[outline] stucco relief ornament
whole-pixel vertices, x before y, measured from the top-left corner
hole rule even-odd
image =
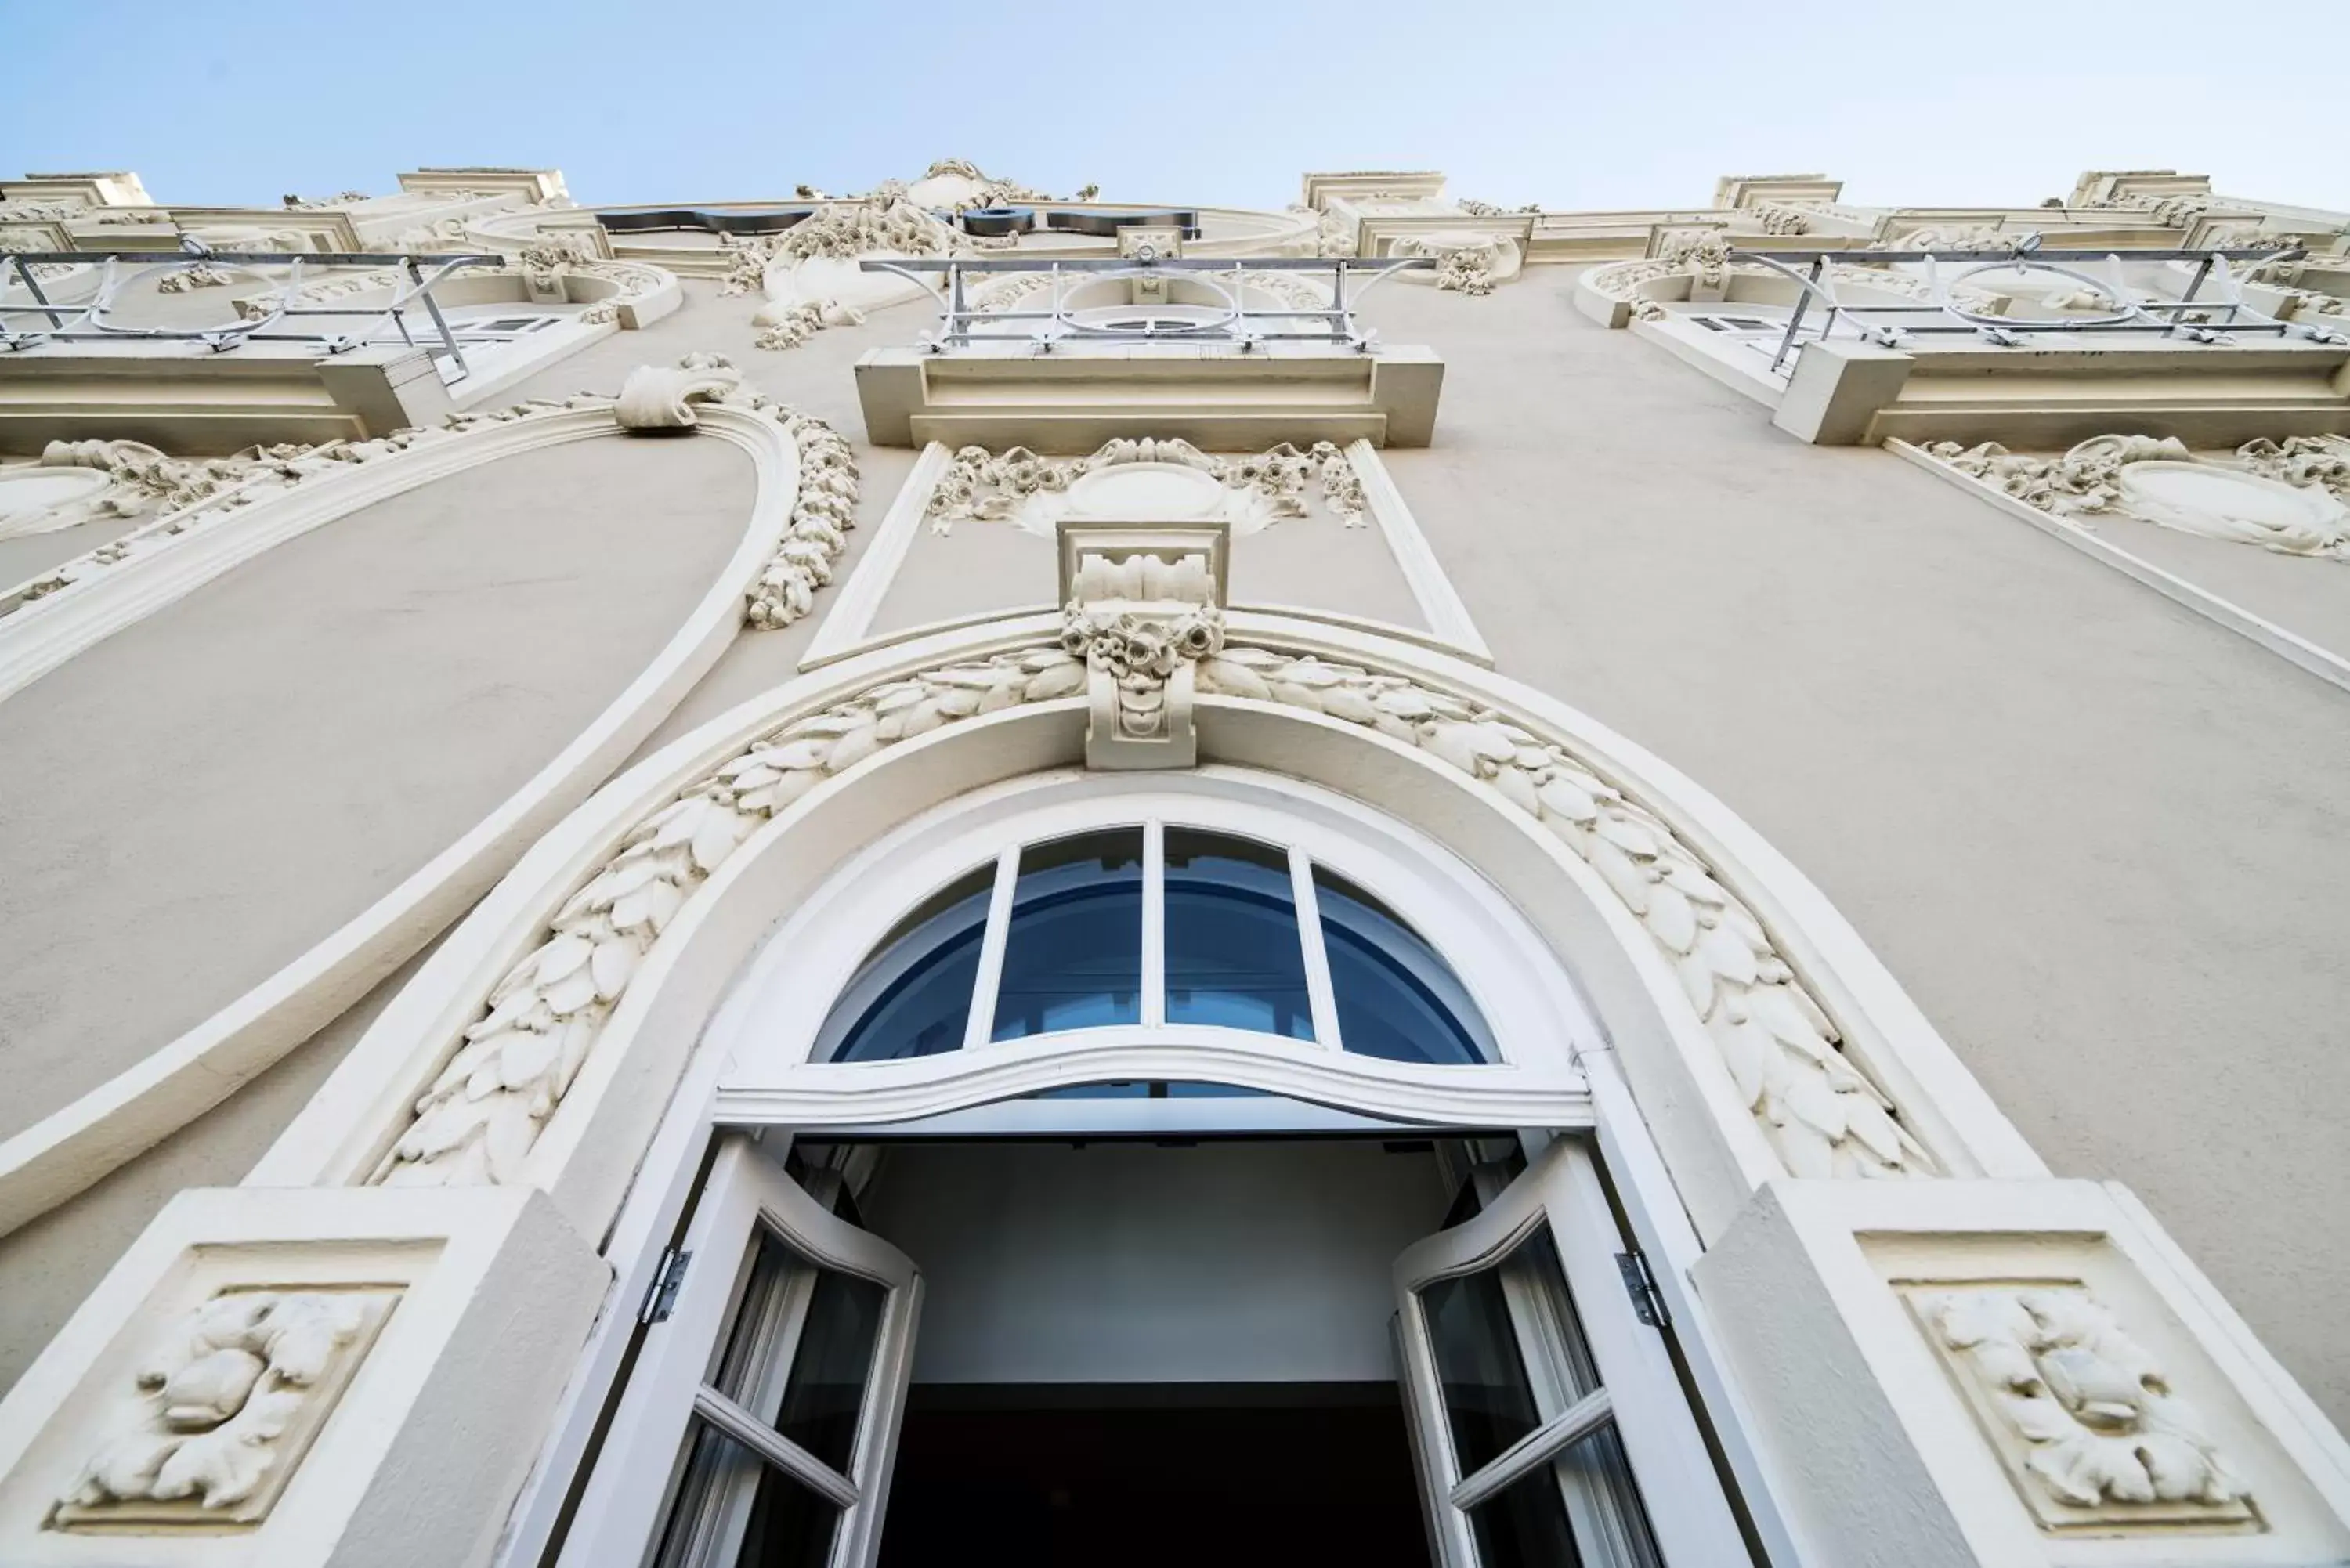
[[[1936,1351],[1953,1374],[2039,1523],[2051,1529],[2254,1524],[2246,1490],[2230,1472],[2199,1411],[2175,1393],[2158,1362],[2085,1288],[2072,1282],[1961,1286],[1912,1292],[1908,1298]]]
[[[1870,249],[1909,250],[1955,254],[2012,252],[2017,246],[2018,236],[2007,234],[1995,225],[1931,226],[1911,231],[1892,241],[1872,243]]]
[[[167,274],[156,283],[157,292],[162,294],[178,294],[203,288],[224,286],[232,281],[232,274],[208,261],[199,261],[192,265]]]
[[[1775,235],[1791,236],[1806,234],[1812,231],[1814,214],[1800,207],[1785,203],[1758,202],[1753,209],[1764,234]]]
[[[1900,1122],[1891,1101],[1845,1053],[1836,1023],[1753,911],[1666,822],[1563,745],[1500,713],[1405,678],[1263,648],[1213,647],[1205,625],[1141,649],[1123,632],[1105,670],[1155,665],[1163,648],[1204,649],[1185,665],[1197,691],[1291,708],[1383,734],[1451,766],[1526,816],[1592,869],[1674,974],[1741,1101],[1787,1171],[1806,1178],[1893,1178],[1939,1175],[1937,1162]],[[541,943],[500,979],[369,1180],[403,1186],[510,1183],[523,1179],[526,1160],[650,950],[700,888],[762,824],[821,784],[894,744],[962,720],[1087,691],[1099,624],[1076,653],[1065,642],[922,670],[775,728],[706,774],[625,833],[556,911]]]
[[[115,487],[99,500],[102,510],[119,516],[135,515],[152,505],[158,514],[134,530],[14,588],[0,588],[0,605],[45,598],[128,561],[138,560],[178,535],[212,523],[263,496],[348,463],[370,462],[404,450],[429,432],[405,429],[367,441],[254,447],[220,459],[174,459],[140,442],[96,441],[49,443],[40,461],[43,466],[96,468],[113,476]]]
[[[685,355],[674,368],[639,367],[630,373],[613,406],[617,423],[629,431],[691,431],[699,422],[694,404],[719,403],[773,418],[793,437],[799,457],[798,488],[785,535],[749,595],[745,621],[755,629],[779,628],[796,622],[813,610],[816,593],[833,579],[833,564],[846,545],[846,532],[853,527],[860,483],[852,449],[827,421],[779,403],[743,385],[741,371],[723,355],[698,352]]]
[[[1288,210],[1299,214],[1315,216],[1317,220],[1314,244],[1314,254],[1324,258],[1354,257],[1357,251],[1356,225],[1337,213],[1317,209],[1300,203],[1293,203]]]
[[[1992,441],[1964,449],[1955,441],[1934,442],[1921,450],[1960,473],[2084,529],[2098,515],[2126,516],[2221,541],[2249,544],[2280,554],[2350,561],[2350,441],[2340,437],[2291,437],[2282,442],[2259,439],[2239,447],[2232,462],[2199,458],[2176,439],[2130,434],[2092,438],[2054,457],[2016,453]]]
[[[197,1523],[253,1524],[265,1517],[400,1296],[395,1288],[341,1290],[238,1290],[220,1293],[187,1313],[172,1328],[168,1344],[136,1371],[130,1418],[91,1458],[51,1513],[50,1524],[65,1530]]]
[[[948,535],[960,521],[1003,522],[1046,537],[1070,508],[1065,497],[1076,481],[1128,464],[1170,464],[1193,470],[1223,487],[1229,494],[1222,510],[1237,534],[1247,535],[1276,522],[1307,516],[1306,486],[1318,482],[1320,500],[1347,526],[1361,526],[1368,502],[1351,463],[1335,443],[1321,441],[1303,451],[1287,442],[1246,458],[1227,458],[1210,454],[1180,439],[1117,438],[1085,457],[1054,460],[1020,446],[997,454],[974,445],[958,450],[928,502],[927,514],[932,532]]]
[[[866,318],[864,313],[834,298],[784,306],[769,306],[754,315],[754,325],[761,327],[753,346],[766,350],[785,350],[801,346],[820,330],[832,327],[862,325]]]

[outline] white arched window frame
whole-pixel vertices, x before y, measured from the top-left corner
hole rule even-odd
[[[1361,1125],[1364,1117],[1421,1126],[1583,1127],[1591,1120],[1577,1054],[1603,1044],[1596,1021],[1563,969],[1499,892],[1439,845],[1399,823],[1312,785],[1243,770],[1205,767],[1171,787],[1162,779],[1053,772],[990,789],[916,821],[851,858],[770,938],[712,1028],[728,1053],[714,1108],[720,1123],[869,1131],[920,1119],[925,1131],[1065,1130],[1157,1127],[1312,1130]],[[990,1040],[1020,847],[1095,830],[1140,826],[1145,845],[1140,1022]],[[1288,852],[1315,1029],[1312,1042],[1229,1027],[1168,1023],[1163,945],[1164,833],[1187,827],[1257,841]],[[1438,953],[1479,1010],[1499,1057],[1490,1064],[1407,1064],[1346,1052],[1315,908],[1315,866],[1334,873],[1388,906]],[[989,919],[962,1049],[911,1059],[833,1063],[812,1060],[828,1014],[888,932],[923,901],[988,865],[994,867]],[[1041,1089],[1136,1079],[1218,1082],[1268,1091],[1274,1098],[1208,1096],[1159,1102],[1022,1099]]]
[[[739,1438],[744,1464],[797,1476],[847,1510],[828,1560],[839,1568],[869,1563],[910,1355],[920,1267],[869,1237],[825,1247],[779,1167],[797,1136],[856,1139],[871,1133],[1081,1133],[1068,1118],[1103,1109],[1122,1117],[1190,1108],[1263,1106],[1330,1117],[1243,1129],[1281,1133],[1393,1128],[1368,1102],[1465,1079],[1499,1085],[1478,1116],[1423,1117],[1421,1127],[1518,1127],[1534,1168],[1480,1191],[1486,1213],[1410,1249],[1395,1264],[1401,1373],[1436,1561],[1445,1568],[1489,1568],[1472,1531],[1482,1501],[1544,1472],[1603,1425],[1618,1425],[1667,1568],[1700,1568],[1743,1560],[1745,1549],[1659,1330],[1636,1322],[1616,1252],[1646,1244],[1669,1270],[1694,1250],[1666,1177],[1607,1056],[1600,1031],[1560,961],[1476,871],[1416,829],[1315,785],[1249,770],[1206,766],[1175,779],[1051,771],[966,794],[847,858],[769,934],[703,1032],[704,1071],[681,1094],[655,1147],[655,1178],[619,1230],[631,1287],[642,1293],[640,1355],[623,1375],[624,1326],[599,1355],[626,1384],[605,1429],[587,1404],[570,1413],[559,1451],[585,1458],[606,1433],[559,1559],[562,1568],[639,1568],[672,1517],[672,1484],[697,1421]],[[905,1061],[825,1064],[807,1059],[832,1003],[883,935],[929,896],[1012,846],[1137,821],[1198,827],[1296,848],[1391,907],[1444,957],[1482,1012],[1503,1060],[1480,1065],[1398,1064],[1252,1032],[1176,1026],[1066,1031]],[[751,1237],[776,1236],[809,1260],[902,1289],[910,1309],[876,1342],[858,1447],[847,1469],[827,1473],[757,1429],[706,1386],[717,1336],[727,1330]],[[1512,1329],[1536,1384],[1539,1426],[1492,1461],[1463,1458],[1448,1446],[1445,1395],[1418,1300],[1433,1284],[1496,1269],[1537,1229],[1555,1234],[1567,1277],[1548,1288],[1569,1294],[1587,1328],[1606,1398],[1560,1385],[1536,1313],[1512,1296]],[[959,1064],[1014,1062],[1047,1069],[1033,1084],[1134,1076],[1123,1054],[1149,1033],[1228,1052],[1224,1066],[1283,1067],[1311,1053],[1332,1067],[1323,1106],[1276,1098],[1018,1101],[1022,1080],[940,1077]],[[1605,1507],[1567,1478],[1565,1502],[1586,1555],[1653,1568],[1655,1558],[1606,1551],[1587,1536]],[[1627,1231],[1597,1175],[1603,1150],[1630,1217]],[[826,1096],[797,1093],[811,1081],[865,1112],[823,1116]],[[1046,1118],[1030,1127],[984,1119],[1024,1106]],[[1100,1131],[1147,1134],[1156,1127],[1110,1121]],[[885,1100],[894,1119],[858,1120]],[[1588,1081],[1577,1055],[1596,1049]],[[715,1132],[718,1164],[702,1163]]]

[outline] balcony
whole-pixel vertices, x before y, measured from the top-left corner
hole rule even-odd
[[[2282,286],[2280,277],[2333,276],[2295,248],[2239,246],[2117,252],[2043,247],[2034,234],[1970,250],[1738,249],[1713,234],[1660,258],[1594,269],[1580,280],[1577,305],[1607,326],[1628,327],[1721,381],[1773,408],[1778,426],[1818,444],[1876,444],[1889,439],[2063,445],[2118,428],[2147,429],[2204,445],[2350,431],[2350,323],[2309,289]]]
[[[218,454],[255,444],[366,438],[423,423],[477,402],[608,331],[650,320],[677,304],[677,286],[666,274],[570,252],[539,254],[230,252],[182,236],[175,253],[79,250],[0,254],[0,452],[36,452],[51,440],[130,439],[184,454]]]
[[[940,325],[912,347],[868,351],[855,369],[870,438],[877,445],[1024,446],[1047,452],[1085,452],[1118,435],[1179,437],[1211,450],[1249,450],[1287,440],[1424,446],[1432,434],[1442,362],[1426,348],[1382,346],[1356,314],[1365,292],[1398,272],[1435,267],[1430,257],[1231,260],[1164,256],[1144,243],[1126,258],[1055,259],[1038,256],[866,259],[863,270],[900,275],[939,299]]]

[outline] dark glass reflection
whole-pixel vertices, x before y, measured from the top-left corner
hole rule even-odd
[[[1473,1001],[1440,955],[1402,919],[1367,891],[1318,865],[1314,869],[1317,905],[1336,1001],[1342,1045],[1346,1051],[1389,1060],[1440,1064],[1473,1064],[1498,1061],[1488,1029]]]
[[[1022,850],[990,1038],[1001,1042],[1052,1032],[1140,1022],[1143,830],[1137,826],[1094,832],[1029,846]]]
[[[1421,1287],[1420,1297],[1461,1479],[1468,1478],[1540,1425],[1541,1413],[1512,1322],[1509,1303],[1499,1269],[1490,1268]]]
[[[1205,1081],[1163,1081],[1121,1080],[1072,1085],[1033,1092],[1019,1097],[1033,1099],[1167,1098],[1257,1096],[1268,1095],[1268,1091]]]
[[[655,1562],[657,1568],[685,1568],[712,1562],[723,1527],[726,1500],[743,1487],[755,1488],[753,1505],[733,1568],[821,1568],[827,1563],[839,1512],[836,1505],[782,1473],[767,1467],[751,1451],[712,1428],[700,1427],[696,1431],[686,1475]]]
[[[927,899],[882,939],[847,986],[821,1030],[811,1059],[819,1062],[877,1061],[915,1057],[957,1049],[963,1042],[995,875],[993,863],[975,869]]]
[[[887,1289],[876,1282],[830,1270],[815,1270],[811,1299],[774,1426],[776,1431],[843,1475],[849,1469],[865,1390],[869,1376]]]
[[[1581,1568],[1583,1559],[1576,1548],[1558,1481],[1551,1466],[1543,1465],[1468,1512],[1481,1568]]]
[[[1172,826],[1164,831],[1166,995],[1169,1023],[1223,1026],[1310,1040],[1315,1036],[1287,852],[1261,843]]]

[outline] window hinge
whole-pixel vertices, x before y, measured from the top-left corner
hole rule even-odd
[[[664,1251],[639,1312],[639,1322],[643,1325],[666,1321],[671,1315],[691,1256],[691,1252],[671,1248]]]
[[[1644,1324],[1662,1329],[1670,1325],[1669,1314],[1644,1253],[1637,1249],[1616,1254],[1617,1263],[1638,1321]]]

